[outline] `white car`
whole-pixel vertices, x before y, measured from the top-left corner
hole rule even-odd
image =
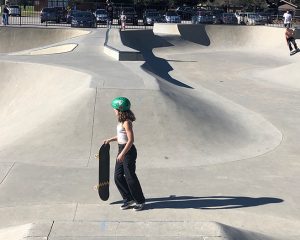
[[[21,16],[21,10],[19,6],[16,5],[12,5],[8,7],[9,12],[9,16]]]

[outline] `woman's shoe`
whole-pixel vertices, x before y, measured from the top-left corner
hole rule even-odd
[[[119,207],[121,208],[119,209],[125,210],[131,207],[135,202],[132,200],[130,201],[123,202],[125,203]]]
[[[145,205],[145,203],[141,203],[143,204],[136,204],[133,208],[134,211],[139,211],[143,210],[143,209]]]

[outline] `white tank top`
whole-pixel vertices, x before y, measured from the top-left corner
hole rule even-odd
[[[117,140],[119,144],[126,144],[128,141],[128,139],[125,128],[124,128],[122,123],[119,123],[117,126]]]

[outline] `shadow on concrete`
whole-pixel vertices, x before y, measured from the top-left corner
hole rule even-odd
[[[142,66],[143,70],[144,70],[150,74],[161,80],[164,80],[177,86],[188,88],[193,88],[190,86],[185,84],[170,76],[169,72],[173,70],[173,69],[166,59],[156,57],[153,53],[153,49],[155,48],[168,47],[173,46],[172,44],[160,37],[153,34],[152,30],[143,30],[139,31],[135,30],[131,31],[121,31],[120,35],[122,43],[126,46],[141,52],[144,58],[145,62]]]
[[[205,46],[209,46],[211,43],[209,36],[207,35],[206,28],[205,30],[206,25],[198,24],[199,25],[189,24],[178,24],[178,30],[180,34],[181,37],[185,40],[201,45]]]
[[[146,210],[157,209],[190,209],[188,208],[197,209],[211,210],[226,209],[243,208],[250,207],[254,207],[262,205],[280,203],[284,201],[283,199],[267,197],[261,197],[257,198],[237,196],[212,196],[204,197],[182,196],[168,196],[170,197],[156,198],[148,198],[146,201]],[[123,201],[112,202],[111,204],[121,204]]]

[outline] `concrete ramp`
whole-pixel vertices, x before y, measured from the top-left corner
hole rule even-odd
[[[26,50],[29,49],[41,47],[59,42],[75,37],[90,33],[88,31],[84,30],[56,28],[43,28],[21,27],[0,27],[0,53],[8,53]]]
[[[121,61],[142,61],[144,60],[142,54],[138,51],[133,49],[126,46],[121,42],[120,31],[119,29],[108,29],[106,33],[106,40],[104,44],[104,53],[105,53],[110,56],[116,60]]]

